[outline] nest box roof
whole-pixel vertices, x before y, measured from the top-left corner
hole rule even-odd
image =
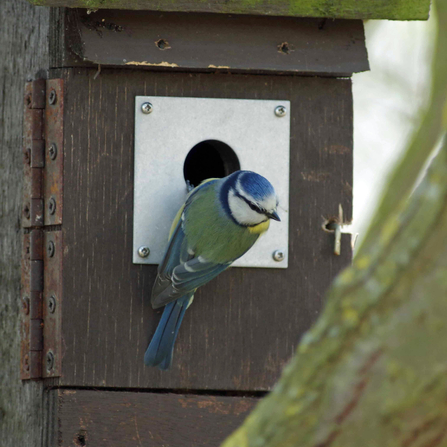
[[[116,9],[139,10],[218,13],[305,17],[361,19],[426,20],[429,14],[430,0],[279,0],[232,0],[226,1],[218,0],[86,0],[28,0],[33,4],[43,6],[100,9]]]

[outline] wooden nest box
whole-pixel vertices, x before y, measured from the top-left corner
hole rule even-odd
[[[346,222],[352,216],[353,120],[351,74],[368,70],[363,25],[363,19],[419,20],[428,18],[429,0],[390,0],[386,2],[343,0],[206,1],[100,0],[30,0],[34,5],[51,6],[47,58],[40,63],[41,70],[26,86],[24,108],[24,166],[22,296],[24,307],[22,321],[21,379],[35,379],[51,387],[46,396],[47,425],[44,445],[145,446],[179,446],[218,445],[246,416],[261,396],[271,389],[307,329],[316,319],[322,307],[324,293],[336,274],[352,260],[350,235],[341,236],[341,255],[334,255],[334,234],[322,230],[323,219],[338,215],[341,208]],[[143,365],[143,355],[161,314],[151,309],[149,297],[157,266],[135,262],[134,234],[136,115],[136,98],[193,98],[288,102],[287,156],[269,154],[286,163],[288,226],[286,246],[277,247],[287,253],[287,268],[234,267],[199,290],[177,339],[173,368],[166,373]],[[163,133],[147,132],[147,142],[157,139],[157,157],[169,157],[169,148],[163,144]],[[168,110],[160,124],[192,128]],[[257,122],[253,114],[245,129],[248,135]],[[203,108],[203,121],[215,112]],[[241,168],[252,169],[246,160]],[[265,157],[261,151],[253,159]]]

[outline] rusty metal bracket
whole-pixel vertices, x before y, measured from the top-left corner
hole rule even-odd
[[[43,324],[42,313],[42,296],[44,288],[43,233],[43,229],[32,229],[31,232],[24,235],[22,259],[22,304],[23,316],[21,332],[22,332],[21,361],[21,379],[34,379],[42,377]]]
[[[47,231],[46,225],[60,225],[62,220],[63,130],[63,81],[58,79],[47,80],[39,79],[25,84],[24,111],[24,138],[23,142],[24,182],[22,225],[26,230],[23,239],[22,262],[22,300],[23,316],[21,328],[22,341],[21,348],[21,376],[23,380],[58,376],[60,371],[60,308],[62,255],[62,233],[60,229],[50,228],[57,231]]]
[[[25,89],[24,108],[24,146],[23,150],[24,162],[24,178],[22,226],[28,228],[35,226],[43,226],[44,222],[43,211],[43,192],[42,188],[43,168],[44,128],[44,117],[45,99],[46,81],[42,79],[26,83]]]
[[[30,378],[40,378],[42,373],[43,328],[42,309],[42,296],[44,288],[43,273],[44,273],[43,250],[43,231],[40,229],[33,229],[30,234],[30,298],[29,313],[30,323],[29,344]]]
[[[47,81],[46,92],[45,127],[45,144],[46,148],[45,153],[44,190],[45,210],[45,225],[57,225],[62,224],[62,211],[63,165],[63,115],[64,111],[63,82],[61,79],[52,79]]]
[[[62,282],[62,231],[44,232],[44,279],[43,316],[44,321],[43,336],[44,343],[43,348],[43,362],[42,377],[47,378],[60,376],[61,366],[61,330]]]

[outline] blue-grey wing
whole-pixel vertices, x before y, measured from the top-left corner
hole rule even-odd
[[[153,293],[151,302],[154,309],[165,305],[179,298],[205,284],[229,267],[231,263],[221,264],[217,264],[206,260],[200,256],[191,259],[175,267],[172,272],[171,277],[164,282],[165,288],[157,287],[156,295]]]
[[[201,257],[196,257],[192,247],[189,247],[183,229],[183,223],[182,216],[180,216],[171,238],[163,260],[159,266],[156,280],[152,292],[151,302],[153,307],[156,308],[163,306],[176,299],[196,289],[212,279],[228,267],[231,263],[225,264],[218,264],[208,261]],[[197,187],[188,197],[183,212],[184,212],[192,201],[199,195],[198,192],[215,182],[213,180]]]
[[[215,179],[206,181],[201,184],[188,194],[187,199],[176,217],[177,221],[174,230],[172,231],[164,257],[158,268],[158,276],[161,278],[170,278],[175,267],[194,257],[194,254],[188,246],[183,229],[183,220],[184,214],[193,200],[199,196],[208,187],[217,181]],[[158,286],[153,288],[153,297],[154,295],[154,291],[158,291]]]
[[[160,295],[164,290],[170,286],[172,274],[175,268],[192,258],[194,255],[188,248],[184,232],[182,226],[182,221],[180,219],[172,235],[167,249],[163,259],[158,268],[157,275],[152,291],[151,302],[155,309],[154,301],[158,295]]]

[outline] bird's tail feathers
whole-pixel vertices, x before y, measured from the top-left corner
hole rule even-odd
[[[145,365],[150,366],[157,366],[164,371],[171,366],[174,346],[175,341],[184,315],[186,310],[193,298],[194,291],[166,305],[158,326],[152,339],[146,351],[144,358]]]

